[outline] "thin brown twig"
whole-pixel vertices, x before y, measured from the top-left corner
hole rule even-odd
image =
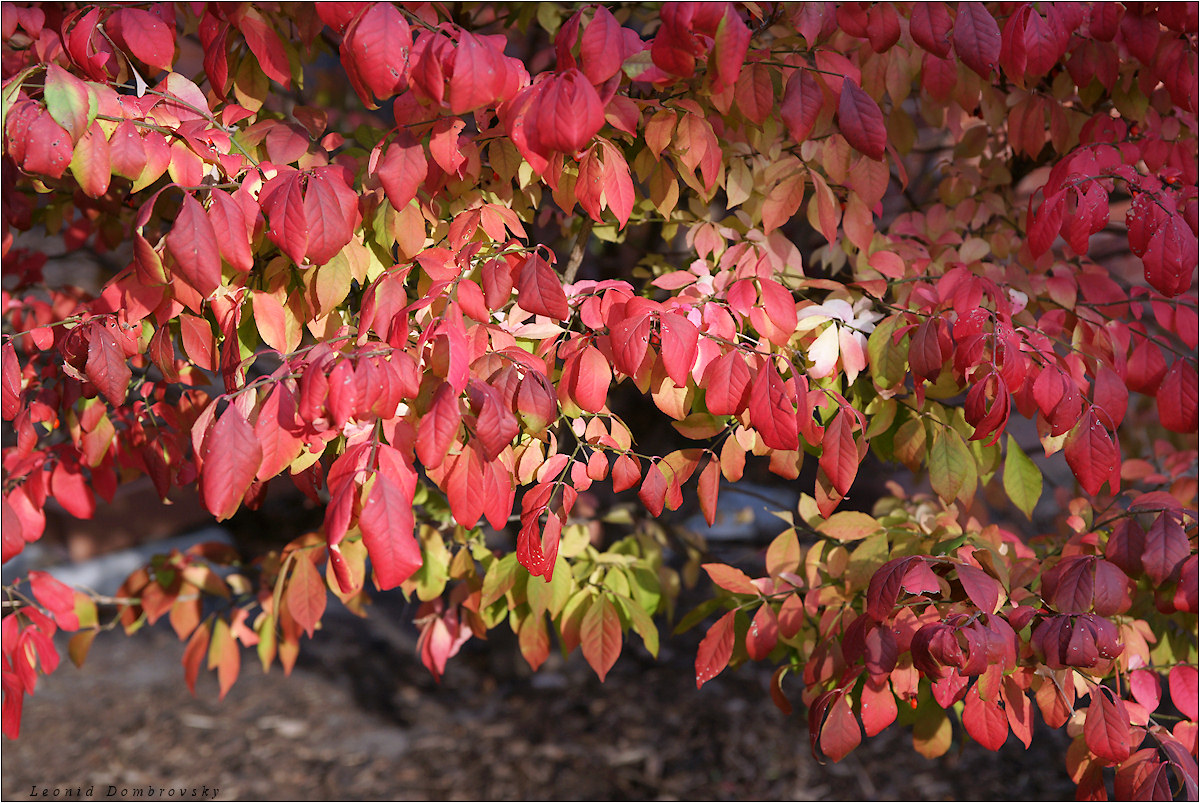
[[[594,225],[592,219],[588,218],[584,220],[577,239],[570,253],[563,275],[565,283],[570,284],[574,282],[577,273],[582,263],[587,243]]]

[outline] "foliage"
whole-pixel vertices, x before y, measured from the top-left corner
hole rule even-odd
[[[9,588],[3,624],[4,733],[17,737],[23,699],[58,662],[53,634],[71,630],[70,656],[80,662],[99,627],[135,629],[166,616],[180,637],[187,684],[207,665],[225,692],[238,676],[243,646],[289,671],[333,596],[364,613],[370,585],[416,598],[421,657],[437,677],[466,640],[507,625],[531,667],[578,647],[602,680],[633,633],[656,655],[659,624],[703,567],[714,596],[678,624],[710,623],[696,659],[697,685],[746,659],[776,664],[770,695],[783,710],[805,703],[813,749],[835,760],[892,724],[911,725],[915,750],[932,757],[950,748],[955,725],[990,750],[1012,736],[1029,745],[1036,716],[1074,736],[1067,767],[1084,798],[1196,796],[1197,13],[1195,4],[674,4],[646,7],[410,3],[3,5],[4,198],[4,562],[41,536],[48,503],[84,519],[123,482],[146,475],[160,494],[193,486],[217,520],[261,503],[269,482],[291,483],[324,508],[324,527],[262,557],[211,546],[163,556],[130,577],[115,599],[98,599],[36,572]],[[810,483],[758,569],[726,566],[662,517],[694,501],[712,523],[721,491],[752,467],[751,457],[785,480]],[[853,509],[868,461],[905,465],[928,485],[891,486],[870,512]],[[115,266],[94,297],[44,271],[53,252]],[[634,490],[648,516],[613,494]]]

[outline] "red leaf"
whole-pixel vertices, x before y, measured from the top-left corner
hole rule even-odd
[[[638,494],[639,498],[651,514],[656,517],[661,515],[666,503],[666,497],[670,487],[661,463],[653,463],[646,473]]]
[[[696,661],[696,680],[698,688],[721,672],[727,666],[732,654],[735,637],[735,621],[736,611],[729,611],[720,618],[707,632],[699,646]]]
[[[520,270],[516,285],[519,295],[518,302],[523,310],[536,314],[543,315],[557,321],[566,321],[570,316],[570,309],[558,275],[551,267],[547,261],[537,254],[532,254],[525,261]]]
[[[1102,365],[1095,375],[1094,385],[1093,400],[1097,408],[1101,411],[1102,419],[1110,429],[1115,431],[1124,419],[1128,407],[1129,393],[1124,381],[1112,369]]]
[[[746,57],[751,36],[751,32],[730,3],[724,4],[725,14],[718,25],[714,38],[713,50],[709,63],[712,74],[712,92],[719,93],[736,82]]]
[[[870,157],[877,160],[882,159],[885,153],[887,141],[887,132],[882,113],[874,99],[856,85],[848,78],[844,78],[838,108],[839,129],[851,146]]]
[[[594,598],[580,625],[580,645],[584,656],[602,683],[620,655],[623,639],[620,618],[615,606],[605,593]]]
[[[1112,480],[1110,487],[1116,492],[1114,477],[1121,461],[1119,452],[1107,430],[1099,421],[1094,411],[1089,410],[1068,434],[1064,448],[1066,460],[1086,493],[1093,495],[1098,494],[1104,483]]]
[[[599,85],[605,82],[619,71],[623,62],[624,48],[622,28],[610,11],[602,5],[598,5],[592,20],[584,30],[580,40],[580,57],[582,70],[592,84]]]
[[[212,190],[208,215],[216,237],[221,257],[237,270],[245,273],[251,270],[254,262],[250,244],[251,227],[240,204],[230,195],[220,190]]]
[[[453,59],[443,63],[443,68],[447,70],[452,63],[445,100],[453,115],[459,115],[481,106],[494,105],[511,99],[520,87],[522,75],[516,60],[503,56],[503,44],[498,44],[494,37],[479,36],[460,31],[458,35],[458,46],[453,51]]]
[[[955,567],[959,580],[971,601],[983,612],[990,615],[995,613],[999,605],[1001,588],[999,582],[982,570],[969,564],[957,564]]]
[[[255,58],[255,62],[268,78],[279,83],[285,88],[290,88],[290,80],[291,72],[288,58],[278,34],[274,31],[258,11],[252,8],[244,13],[240,20],[236,23]]]
[[[383,591],[400,585],[423,565],[420,548],[414,536],[415,521],[412,506],[413,493],[415,489],[415,474],[410,487],[403,487],[382,473],[378,473],[358,520],[379,590]]]
[[[602,683],[619,656],[622,648],[622,633],[619,615],[614,605],[604,593],[593,600],[581,623],[580,636],[580,644],[584,656]]]
[[[862,736],[860,726],[849,705],[847,695],[843,693],[834,701],[820,730],[819,744],[822,752],[834,762],[840,761],[861,743]]]
[[[237,511],[243,497],[254,481],[262,459],[262,450],[253,430],[236,405],[229,404],[206,437],[202,448],[201,491],[205,506],[219,520],[227,519]]]
[[[455,118],[443,118],[433,123],[433,131],[430,135],[430,154],[438,167],[442,168],[446,175],[456,175],[458,170],[467,159],[458,143],[458,136],[467,125],[465,121]]]
[[[1127,575],[1135,577],[1143,572],[1141,557],[1145,549],[1145,532],[1135,519],[1124,519],[1115,525],[1106,545],[1105,557],[1116,565]]]
[[[357,219],[357,195],[342,181],[340,168],[315,168],[309,179],[303,203],[308,235],[305,257],[314,265],[322,265],[334,257],[351,240]]]
[[[398,135],[384,151],[375,171],[393,209],[401,210],[408,206],[425,180],[428,172],[428,162],[423,145],[405,132]]]
[[[959,5],[954,28],[953,40],[956,52],[965,64],[986,80],[998,63],[1001,49],[1001,33],[996,21],[981,2],[967,2]]]
[[[570,368],[564,367],[564,376],[569,384],[571,395],[582,410],[597,413],[603,409],[606,402],[609,386],[612,380],[612,371],[607,360],[596,346],[589,345],[567,362]]]
[[[827,427],[822,443],[822,452],[818,462],[839,495],[844,497],[849,491],[855,479],[859,465],[859,451],[853,435],[854,415],[842,408],[834,417]]]
[[[614,462],[611,473],[613,490],[618,493],[633,487],[641,481],[641,470],[636,458],[628,454],[621,454]]]
[[[20,409],[20,397],[22,386],[22,370],[11,340],[6,340],[2,347],[2,372],[3,420],[13,420],[16,416]]]
[[[184,352],[189,360],[206,371],[216,371],[216,362],[213,357],[216,352],[216,341],[212,334],[212,325],[206,320],[185,312],[179,315],[179,327],[180,337],[184,344]]]
[[[867,593],[867,614],[878,622],[882,622],[890,618],[901,589],[907,586],[910,593],[918,593],[921,588],[925,587],[929,570],[922,559],[910,556],[890,560],[878,569],[871,578]],[[938,585],[934,576],[931,591],[936,592]],[[909,576],[911,571],[914,575],[910,584]]]
[[[811,134],[823,107],[824,96],[820,85],[807,69],[801,68],[793,72],[787,82],[779,112],[792,139],[799,143],[806,141]]]
[[[522,381],[516,397],[517,411],[531,430],[544,430],[558,416],[558,406],[553,390],[544,374],[531,370]]]
[[[1009,724],[1005,713],[996,702],[982,699],[978,692],[978,684],[975,690],[966,694],[962,716],[963,725],[970,736],[985,748],[994,751],[999,750],[1007,739]]]
[[[146,167],[148,159],[142,135],[132,121],[126,120],[118,125],[109,140],[109,159],[113,174],[134,180],[138,179]]]
[[[794,450],[799,448],[799,438],[796,417],[796,407],[773,363],[769,362],[753,382],[749,403],[751,422],[762,438],[764,444],[773,449]]]
[[[269,222],[268,237],[280,250],[298,265],[303,264],[308,242],[307,217],[305,212],[299,172],[287,169],[265,183],[259,195],[261,207]]]
[[[601,140],[601,150],[603,154],[603,167],[602,178],[603,200],[609,210],[616,216],[620,228],[624,228],[630,218],[635,200],[634,188],[627,161],[619,150],[606,141]]]
[[[182,664],[184,668],[185,682],[191,694],[195,695],[195,684],[203,661],[208,650],[211,632],[211,626],[209,622],[205,621],[193,631],[182,657]]]
[[[59,625],[69,630],[77,629],[80,624],[74,613],[75,607],[75,593],[73,589],[44,571],[30,571],[28,577],[32,591],[38,602],[54,615]]]
[[[547,81],[528,114],[528,123],[536,126],[541,145],[548,150],[574,154],[590,142],[604,124],[604,112],[598,95],[592,85],[578,69],[569,69]]]
[[[476,435],[483,448],[485,458],[490,461],[494,460],[512,441],[520,431],[520,426],[514,414],[505,407],[498,393],[493,392],[485,394],[476,421]],[[473,492],[478,493],[479,488],[473,488]]]
[[[210,296],[221,284],[221,259],[215,229],[199,202],[189,194],[185,194],[180,210],[166,239],[167,250],[186,281],[204,297]]]
[[[1084,735],[1086,743],[1091,752],[1108,764],[1120,763],[1129,757],[1131,752],[1129,715],[1122,700],[1111,699],[1104,687],[1094,687],[1091,694],[1091,703],[1088,708],[1084,725]]]
[[[410,50],[413,42],[410,26],[396,7],[389,2],[367,4],[364,11],[347,26],[340,50],[341,59],[353,86],[365,105],[375,109],[374,99],[384,100],[403,90],[408,84]]]
[[[1174,363],[1161,382],[1156,393],[1156,401],[1159,418],[1165,428],[1175,432],[1186,433],[1196,432],[1198,424],[1198,384],[1197,371],[1190,360],[1181,357]]]
[[[894,45],[899,39],[901,31],[897,12],[891,3],[877,3],[870,8],[866,33],[872,49],[877,53],[883,53]]]
[[[913,41],[925,50],[941,58],[947,57],[950,52],[950,35],[953,23],[945,4],[941,2],[916,3],[912,11],[909,26]]]
[[[636,375],[648,351],[651,329],[651,316],[644,314],[624,319],[609,329],[613,348],[614,366],[623,373],[632,376]]]
[[[1173,214],[1152,234],[1142,259],[1144,264],[1146,281],[1165,296],[1174,297],[1186,292],[1193,282],[1200,250],[1196,236],[1181,215]]]
[[[303,449],[303,440],[289,431],[296,417],[296,400],[293,391],[285,384],[279,383],[271,390],[263,401],[254,424],[255,436],[262,448],[262,460],[255,477],[260,481],[266,481],[277,475],[291,464]]]
[[[940,317],[926,319],[914,330],[910,342],[908,359],[914,375],[932,382],[936,381],[950,353],[952,346],[945,320]]]
[[[1004,702],[1004,707],[1009,726],[1014,733],[1028,749],[1032,741],[1033,721],[1033,703],[1011,675],[1003,679],[1001,690]]]
[[[89,519],[96,514],[96,498],[91,491],[88,482],[80,472],[77,463],[62,461],[54,469],[54,473],[50,474],[50,491],[66,511],[78,519]],[[16,494],[12,496],[9,502],[17,502]],[[25,539],[30,540],[27,533]]]
[[[795,330],[798,318],[795,298],[789,289],[773,279],[761,279],[760,283],[760,295],[764,310],[771,323],[784,332],[789,334]]]
[[[33,117],[25,134],[17,147],[24,147],[23,159],[19,160],[26,171],[59,179],[71,162],[73,151],[73,140],[66,130],[57,123],[48,112],[41,111],[34,105]],[[8,123],[9,136],[8,141],[12,142],[12,124]]]
[[[793,708],[791,703],[782,689],[782,680],[789,667],[786,665],[781,665],[773,672],[770,684],[770,693],[773,701],[777,707],[785,717],[789,716],[793,713]]]
[[[301,553],[295,561],[287,589],[287,609],[297,624],[306,631],[307,635],[311,638],[315,627],[322,617],[326,606],[326,585],[311,560]]]
[[[883,731],[895,721],[898,713],[895,696],[886,677],[878,679],[868,678],[863,687],[860,700],[860,713],[865,733],[869,737],[874,736]]]
[[[1030,197],[1027,219],[1028,244],[1030,252],[1036,257],[1046,253],[1050,248],[1059,234],[1065,214],[1067,198],[1067,191],[1059,190],[1043,198],[1036,212],[1033,209],[1033,196]]]
[[[749,399],[751,372],[741,352],[734,349],[712,360],[706,369],[703,385],[705,390],[705,403],[709,413],[716,416],[739,415],[747,406]]]
[[[737,568],[725,564],[715,563],[701,565],[716,585],[732,593],[746,595],[759,596],[759,589],[746,574]]]
[[[717,503],[721,475],[719,459],[712,455],[707,466],[703,470],[698,481],[698,498],[702,513],[710,528],[716,523]]]
[[[442,383],[435,392],[428,411],[420,420],[416,445],[416,453],[418,458],[427,469],[437,468],[444,460],[452,444],[457,438],[461,417],[459,398],[448,383]]]
[[[1184,664],[1180,664],[1171,669],[1168,676],[1168,685],[1172,701],[1177,709],[1185,716],[1194,722],[1199,718],[1198,713],[1198,675],[1196,667]]]
[[[506,526],[515,500],[514,478],[501,461],[495,461],[484,466],[482,492],[485,516],[494,529],[501,530]]]
[[[87,377],[114,406],[120,406],[125,402],[128,386],[132,376],[132,372],[126,360],[124,351],[109,328],[104,325],[91,326],[88,343],[88,355],[85,369]]]
[[[745,642],[748,655],[752,660],[759,661],[766,659],[774,648],[777,642],[779,631],[776,615],[769,602],[764,602],[756,613],[747,632]]]
[[[699,331],[696,326],[683,315],[675,313],[664,313],[660,318],[661,356],[667,373],[677,387],[687,387],[691,369],[697,359]]]
[[[113,37],[116,42],[147,66],[166,71],[171,70],[175,55],[175,41],[174,30],[153,13],[138,8],[124,7],[114,12],[104,23],[106,29]]]
[[[1168,581],[1180,564],[1192,552],[1179,513],[1172,511],[1164,511],[1155,520],[1145,535],[1145,544],[1141,559],[1146,575],[1157,585],[1161,585]]]

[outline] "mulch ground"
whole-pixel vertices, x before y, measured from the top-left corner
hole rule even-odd
[[[1040,732],[1029,752],[1013,738],[996,754],[967,741],[935,761],[914,753],[908,733],[898,727],[868,741],[841,763],[821,765],[812,757],[801,712],[785,719],[769,701],[765,668],[751,666],[723,674],[697,691],[692,666],[698,634],[667,638],[658,662],[631,645],[602,685],[577,653],[565,662],[556,653],[536,675],[526,668],[514,643],[471,643],[450,665],[441,686],[420,665],[405,611],[384,603],[365,622],[343,614],[327,619],[326,628],[305,644],[296,670],[286,679],[276,667],[265,677],[251,652],[244,652],[242,676],[224,701],[218,701],[214,677],[203,676],[196,697],[189,696],[181,675],[182,646],[168,629],[157,627],[128,638],[116,632],[99,637],[83,670],[67,664],[40,683],[35,697],[27,699],[21,739],[4,742],[2,788],[4,799],[30,799],[31,791],[91,789],[100,800],[110,791],[135,790],[216,789],[218,799],[490,799],[505,800],[582,799],[863,800],[1072,799],[1074,788],[1064,769],[1065,734]]]

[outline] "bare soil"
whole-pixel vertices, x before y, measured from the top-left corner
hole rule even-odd
[[[996,754],[967,741],[937,761],[913,753],[908,732],[896,727],[865,743],[840,764],[821,765],[811,755],[802,712],[786,718],[769,702],[765,668],[752,666],[724,673],[698,692],[692,672],[697,634],[668,638],[658,662],[631,644],[603,685],[577,654],[564,661],[557,654],[535,675],[526,668],[514,643],[472,643],[452,661],[440,686],[420,664],[405,609],[384,601],[365,622],[332,610],[291,676],[284,679],[277,666],[265,677],[250,651],[243,654],[242,676],[224,701],[218,701],[215,679],[206,673],[192,698],[182,681],[182,646],[168,629],[157,627],[128,638],[116,632],[99,637],[83,670],[64,665],[27,700],[21,738],[3,743],[3,798],[18,801],[50,789],[115,800],[152,789],[156,798],[175,790],[205,789],[223,800],[593,799],[862,800],[1073,799],[1074,788],[1064,769],[1065,734],[1040,732],[1029,752],[1013,738]]]

